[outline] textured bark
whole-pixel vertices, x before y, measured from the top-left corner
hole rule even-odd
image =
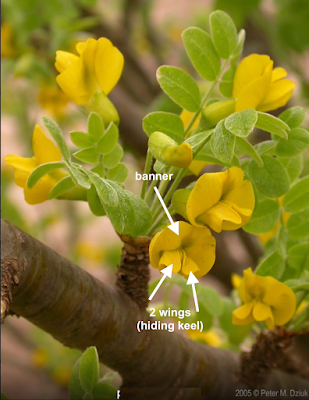
[[[125,293],[143,310],[147,308],[149,300],[148,299],[148,285],[150,277],[149,266],[149,247],[150,241],[148,237],[140,237],[133,239],[122,234],[121,238],[124,243],[120,265],[118,267],[117,280],[116,285]]]
[[[12,291],[12,301],[10,309],[52,335],[64,345],[82,350],[92,345],[97,347],[100,359],[105,364],[120,373],[123,378],[123,399],[177,400],[191,400],[199,398],[199,388],[206,399],[229,399],[234,398],[236,388],[245,388],[249,386],[239,382],[239,357],[233,353],[197,344],[179,334],[165,331],[137,331],[136,326],[139,320],[148,321],[152,318],[144,311],[121,290],[104,284],[46,246],[3,220],[2,225],[2,266],[14,260],[15,264],[14,272],[17,279]],[[280,371],[270,371],[263,388],[275,390],[284,389],[309,389],[309,381]]]

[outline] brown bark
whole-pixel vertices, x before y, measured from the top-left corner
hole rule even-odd
[[[125,399],[173,400],[198,399],[199,387],[206,399],[234,399],[235,389],[249,387],[239,381],[239,357],[233,353],[197,344],[176,333],[170,333],[166,331],[137,331],[136,327],[139,320],[147,321],[153,319],[118,288],[107,286],[46,246],[7,222],[2,221],[2,265],[6,265],[14,260],[15,265],[12,276],[18,276],[12,291],[11,310],[49,333],[65,345],[83,350],[92,345],[97,347],[100,359],[105,364],[120,373],[123,378],[123,387],[127,389],[134,388],[133,393],[129,391],[121,397]],[[284,389],[309,389],[309,381],[281,371],[273,370],[269,374],[263,388],[275,390]],[[4,281],[12,281],[8,274],[4,274]]]

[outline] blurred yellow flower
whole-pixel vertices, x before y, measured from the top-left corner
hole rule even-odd
[[[91,38],[84,42],[77,43],[76,48],[79,56],[63,51],[57,51],[55,66],[59,73],[56,79],[58,84],[71,100],[78,105],[87,104],[96,92],[101,91],[107,96],[117,83],[121,75],[124,62],[123,54],[106,38],[101,38],[97,40]]]
[[[244,304],[240,307],[233,311],[233,324],[238,325],[246,325],[256,321],[264,321],[269,329],[273,329],[275,325],[283,326],[294,316],[296,309],[296,297],[294,293],[288,286],[272,277],[264,277],[253,274],[250,267],[243,272],[243,278],[238,289],[239,296]]]
[[[48,351],[40,348],[35,350],[32,356],[32,360],[33,364],[36,368],[41,368],[45,367],[50,359],[50,357]]]
[[[81,241],[76,244],[76,252],[77,252],[79,256],[83,257],[88,260],[91,261],[95,262],[99,262],[103,260],[105,255],[106,255],[106,250],[100,246],[88,241]]]
[[[296,84],[288,79],[284,79],[287,75],[286,70],[280,67],[273,68],[273,62],[268,55],[251,54],[243,59],[239,64],[235,73],[233,89],[233,98],[236,99],[236,113],[246,109],[255,109],[259,111],[271,111],[277,109],[286,105],[292,94],[294,88]]]
[[[1,58],[10,58],[14,57],[15,53],[14,47],[13,44],[13,33],[12,28],[8,23],[4,22],[2,23],[1,24]]]
[[[309,301],[305,300],[303,301],[299,304],[299,305],[295,314],[296,315],[298,315],[308,306],[309,302]]]
[[[190,338],[191,339],[195,341],[202,342],[212,347],[218,347],[222,344],[222,340],[218,334],[216,332],[212,331],[201,332],[197,330],[188,330],[187,333]]]
[[[8,166],[15,168],[15,173],[14,177],[16,185],[24,188],[24,194],[26,202],[32,205],[44,202],[44,201],[48,200],[48,196],[50,191],[57,182],[63,178],[66,174],[63,170],[56,170],[45,176],[40,179],[32,189],[27,188],[27,181],[32,171],[40,165],[51,162],[61,161],[61,153],[57,146],[49,139],[45,135],[41,128],[37,124],[34,130],[32,142],[34,157],[30,158],[26,158],[11,154],[4,157],[4,160]]]
[[[52,371],[52,377],[55,382],[59,385],[65,387],[67,387],[69,383],[72,371],[72,370],[73,369],[68,366],[63,366],[61,365]]]
[[[48,111],[56,118],[63,116],[68,103],[69,99],[66,94],[57,88],[53,86],[45,86],[41,88],[38,94],[38,102],[42,108]]]
[[[212,267],[215,261],[215,247],[216,243],[215,239],[207,228],[197,228],[185,222],[181,221],[179,224],[179,236],[166,227],[163,231],[156,234],[152,240],[149,248],[150,262],[153,268],[160,270],[172,264],[174,273],[179,273],[187,278],[191,271],[198,278],[207,274]]]
[[[253,188],[251,182],[244,179],[244,173],[239,167],[233,167],[222,172],[214,173],[207,173],[201,176],[197,181],[189,196],[187,203],[186,210],[189,222],[195,226],[207,225],[216,232],[220,232],[223,230],[235,230],[245,225],[250,220],[255,204],[255,200]]]
[[[264,244],[266,244],[270,239],[276,235],[279,229],[280,225],[280,222],[279,219],[271,231],[264,234],[261,234],[257,235],[260,241]],[[286,224],[291,214],[284,211],[283,206],[283,200],[284,196],[283,196],[278,199],[278,200],[281,207],[282,216],[284,224]]]

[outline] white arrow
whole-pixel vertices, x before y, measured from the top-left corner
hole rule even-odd
[[[173,264],[172,264],[167,267],[161,270],[160,272],[164,274],[163,275],[155,288],[149,298],[149,300],[153,300],[152,299],[164,281],[167,276],[170,278],[172,277]]]
[[[162,198],[157,187],[155,185],[154,189],[165,212],[171,224],[167,227],[176,234],[179,235],[179,221],[175,222],[173,220]]]
[[[195,276],[191,271],[190,273],[187,281],[187,285],[191,284],[192,286],[192,288],[194,300],[196,311],[197,312],[199,312],[199,306],[196,291],[195,284],[199,283],[198,279]]]

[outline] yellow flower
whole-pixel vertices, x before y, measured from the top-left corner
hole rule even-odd
[[[61,117],[64,113],[67,105],[69,101],[67,95],[57,88],[53,86],[44,86],[40,91],[38,95],[38,102],[43,109],[47,110],[55,117]]]
[[[13,34],[11,26],[7,23],[5,22],[1,24],[1,58],[12,58],[15,54],[15,53],[12,41],[13,37]]]
[[[197,228],[185,222],[179,222],[179,236],[166,227],[163,231],[156,234],[152,240],[149,249],[151,267],[161,270],[167,266],[173,264],[173,272],[178,273],[186,277],[192,272],[198,278],[207,274],[212,267],[215,261],[215,239],[207,228]]]
[[[270,239],[276,235],[279,229],[280,225],[280,222],[279,219],[271,231],[264,234],[261,234],[257,235],[260,240],[263,244],[266,244]],[[282,216],[284,224],[286,224],[291,215],[291,214],[283,210],[283,200],[284,196],[281,196],[278,200],[281,207]]]
[[[188,330],[187,333],[190,338],[191,339],[195,341],[202,342],[212,347],[218,347],[222,344],[222,340],[218,334],[213,331],[211,331],[201,332],[197,330]]]
[[[244,173],[239,167],[233,167],[222,172],[216,173],[207,173],[201,176],[197,181],[188,198],[186,209],[188,220],[195,226],[207,225],[216,232],[220,232],[223,230],[235,230],[245,225],[250,220],[255,204],[255,200],[253,188],[251,182],[244,179]]]
[[[243,278],[238,289],[239,294],[241,299],[244,304],[240,307],[233,311],[233,324],[238,325],[246,325],[256,321],[264,321],[269,329],[273,329],[275,325],[283,326],[294,316],[296,309],[296,297],[294,293],[288,286],[272,277],[264,277],[253,274],[250,267],[243,272]]]
[[[64,171],[56,170],[45,176],[40,179],[32,189],[27,188],[27,180],[32,171],[40,165],[51,162],[61,161],[61,155],[60,150],[56,147],[52,141],[47,138],[41,128],[37,124],[34,130],[32,142],[34,157],[30,158],[26,158],[11,154],[4,157],[4,160],[8,166],[12,166],[15,170],[15,175],[14,177],[16,185],[24,188],[24,194],[26,202],[32,205],[44,202],[44,201],[48,200],[49,193],[53,186],[66,175]]]
[[[56,79],[61,88],[73,102],[79,105],[87,104],[96,92],[104,91],[105,96],[109,94],[119,80],[122,72],[124,61],[122,53],[106,38],[101,38],[97,40],[91,38],[84,42],[77,43],[76,48],[79,56],[63,51],[57,51],[55,66],[59,73]]]
[[[44,349],[36,349],[33,354],[32,356],[32,360],[33,364],[36,368],[41,368],[45,367],[50,359],[49,353]]]
[[[238,112],[247,109],[255,109],[259,111],[269,111],[277,109],[285,105],[291,97],[294,88],[296,84],[288,79],[284,79],[287,75],[286,69],[279,67],[273,69],[273,62],[268,55],[251,54],[243,59],[238,66],[234,77],[233,98],[236,99],[236,111]]]

